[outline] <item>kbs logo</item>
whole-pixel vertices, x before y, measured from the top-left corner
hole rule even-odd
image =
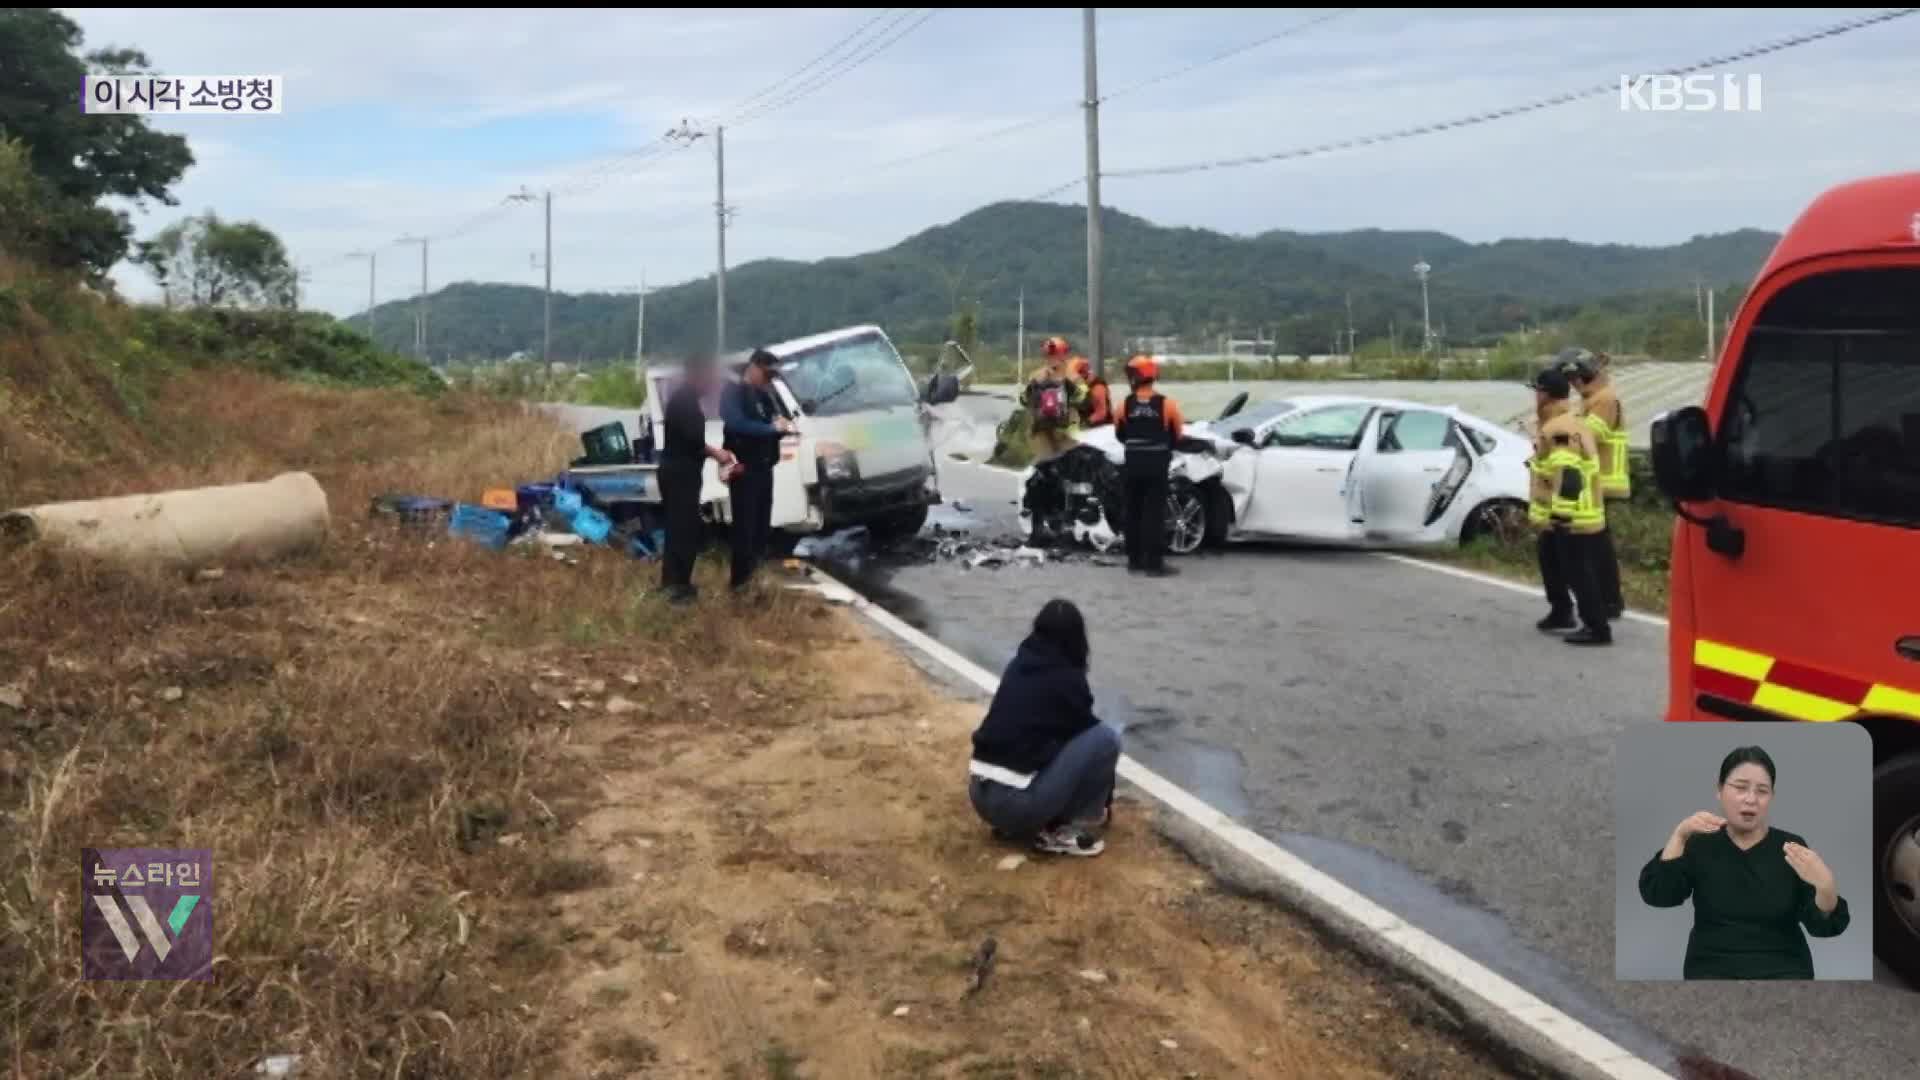
[[[1744,76],[1695,74],[1686,76],[1666,75],[1620,76],[1619,97],[1621,111],[1691,111],[1759,112],[1762,104],[1762,80],[1758,73]]]
[[[212,936],[210,852],[203,850],[151,849],[82,849],[83,891],[87,897],[82,909],[83,977],[88,980],[142,980],[211,981]]]

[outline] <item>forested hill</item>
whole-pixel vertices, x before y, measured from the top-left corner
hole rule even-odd
[[[1596,300],[1691,308],[1694,284],[1746,285],[1778,237],[1755,229],[1697,238],[1667,248],[1585,244],[1556,239],[1512,239],[1477,245],[1437,232],[1365,230],[1320,234],[1275,231],[1249,237],[1158,225],[1118,211],[1105,212],[1107,332],[1117,340],[1136,336],[1277,333],[1282,351],[1329,351],[1345,322],[1349,295],[1360,338],[1385,336],[1391,323],[1410,341],[1421,318],[1420,289],[1411,266],[1428,261],[1434,322],[1452,342],[1466,342],[1559,316]],[[1012,340],[1018,295],[1024,289],[1029,330],[1077,333],[1084,325],[1085,209],[1050,204],[1001,202],[916,235],[887,250],[809,263],[768,259],[728,269],[729,343],[737,347],[851,323],[878,322],[900,341],[942,341],[961,312],[975,310],[982,341]],[[429,296],[429,338],[435,358],[496,358],[541,347],[542,293],[528,286],[461,282]],[[554,295],[552,320],[554,359],[609,359],[632,354],[636,305],[631,295]],[[647,303],[647,351],[666,353],[711,344],[714,286],[710,278],[650,292]],[[413,302],[395,301],[375,309],[378,338],[396,349],[412,346]]]

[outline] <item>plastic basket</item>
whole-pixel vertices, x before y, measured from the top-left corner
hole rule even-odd
[[[632,451],[623,422],[615,421],[582,433],[581,438],[587,462],[594,464],[624,464],[632,462]]]
[[[591,508],[580,508],[572,517],[572,531],[588,542],[598,544],[605,542],[612,529],[612,521],[607,515]]]
[[[511,514],[517,512],[520,508],[519,498],[517,492],[511,489],[489,489],[482,494],[481,505],[486,507]]]
[[[556,488],[552,493],[552,507],[559,515],[568,516],[576,514],[582,510],[584,506],[580,493],[576,490]]]
[[[549,507],[553,505],[556,485],[544,482],[521,485],[515,490],[520,508],[539,507]]]
[[[424,497],[390,494],[376,497],[372,501],[369,512],[371,517],[388,519],[404,525],[413,526],[435,525],[449,514],[453,504],[446,500]]]
[[[511,518],[506,514],[481,506],[462,503],[454,506],[449,525],[449,534],[492,548],[502,548],[507,543],[511,526]]]

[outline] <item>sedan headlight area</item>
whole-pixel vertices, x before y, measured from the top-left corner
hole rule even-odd
[[[818,472],[821,479],[832,482],[839,482],[857,479],[858,475],[857,463],[852,452],[844,450],[831,450],[823,448],[818,455]]]

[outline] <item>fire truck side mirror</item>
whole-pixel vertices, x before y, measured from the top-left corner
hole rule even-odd
[[[1677,503],[1703,501],[1712,498],[1716,473],[1712,435],[1705,411],[1697,406],[1689,406],[1659,415],[1651,424],[1650,439],[1651,458],[1657,486],[1667,497]]]

